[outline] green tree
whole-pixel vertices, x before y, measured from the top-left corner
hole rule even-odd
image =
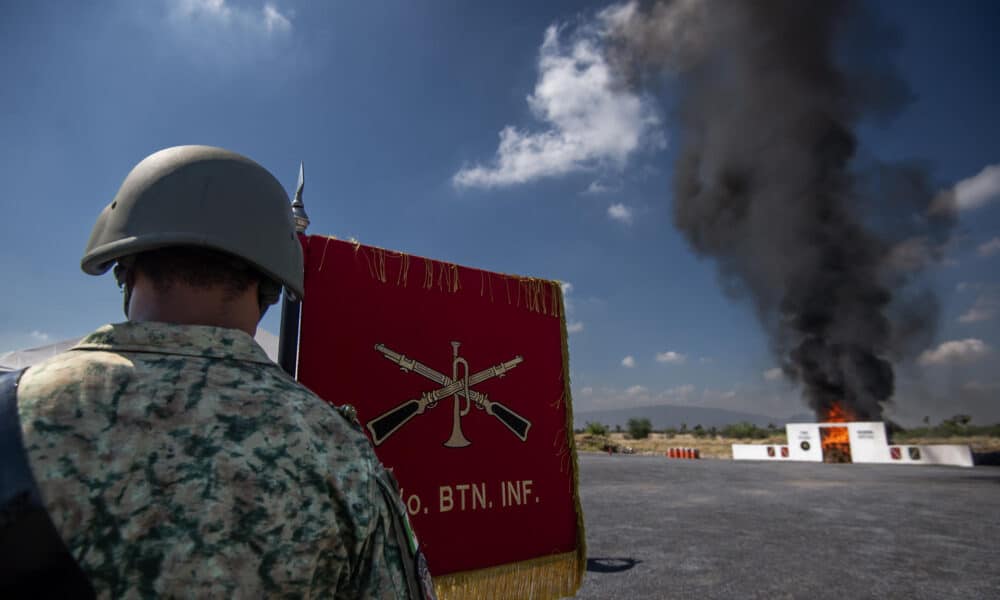
[[[770,432],[766,429],[760,428],[751,423],[745,421],[735,424],[726,425],[722,430],[722,434],[727,438],[746,439],[760,439],[767,438]]]
[[[652,430],[652,426],[651,421],[647,418],[630,418],[627,423],[627,427],[629,435],[632,439],[644,439],[648,437]]]
[[[608,427],[598,422],[587,422],[585,426],[585,432],[592,435],[603,436],[608,435]]]

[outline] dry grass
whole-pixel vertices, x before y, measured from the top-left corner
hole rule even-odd
[[[669,439],[661,433],[651,433],[648,439],[636,440],[628,439],[624,433],[611,433],[606,436],[596,436],[589,434],[576,434],[577,449],[582,452],[603,452],[609,443],[618,452],[623,452],[627,448],[631,448],[636,454],[663,455],[670,447],[699,449],[702,458],[730,459],[732,455],[731,444],[742,444],[782,445],[786,443],[786,436],[782,434],[763,439],[739,439],[725,438],[720,436],[699,438],[689,434],[671,436]],[[984,436],[968,436],[967,437],[921,438],[900,440],[899,445],[960,444],[969,444],[973,452],[991,452],[1000,451],[1000,438]]]
[[[703,458],[732,458],[731,444],[738,443],[785,444],[786,435],[782,434],[763,439],[747,440],[726,438],[719,436],[698,438],[689,434],[680,434],[668,437],[661,433],[652,433],[648,438],[639,440],[628,439],[624,433],[611,433],[605,437],[582,434],[576,434],[577,447],[581,451],[604,451],[605,444],[609,443],[620,452],[629,447],[637,454],[648,454],[663,455],[670,448],[697,448]]]
[[[1000,438],[987,436],[955,436],[953,437],[935,437],[909,438],[894,440],[900,445],[924,445],[947,444],[968,444],[974,453],[996,452],[1000,451]]]

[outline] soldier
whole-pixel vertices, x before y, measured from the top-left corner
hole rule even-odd
[[[393,486],[357,422],[324,402],[272,363],[252,337],[266,308],[278,300],[281,287],[303,296],[303,260],[286,193],[271,174],[255,162],[224,149],[184,145],[158,152],[138,163],[96,222],[80,266],[94,276],[112,268],[123,293],[127,322],[100,327],[72,349],[24,372],[16,386],[9,376],[7,402],[0,405],[0,504],[0,569],[7,584],[64,586],[62,592],[90,588],[100,596],[259,597],[273,595],[361,598],[418,598],[434,596],[424,564]],[[24,458],[20,476],[13,455]]]

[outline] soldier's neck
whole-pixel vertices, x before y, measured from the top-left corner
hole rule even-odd
[[[146,322],[150,321],[194,325],[204,325],[238,329],[255,336],[260,314],[256,285],[235,296],[223,286],[197,287],[178,282],[173,283],[168,290],[159,291],[149,279],[140,276],[135,280],[129,306],[129,321]]]

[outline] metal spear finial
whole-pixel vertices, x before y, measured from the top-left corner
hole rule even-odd
[[[304,188],[304,163],[300,162],[300,168],[297,187],[294,198],[291,206],[297,233],[304,233],[310,224],[310,221],[304,209],[304,205],[302,201],[302,197]]]

